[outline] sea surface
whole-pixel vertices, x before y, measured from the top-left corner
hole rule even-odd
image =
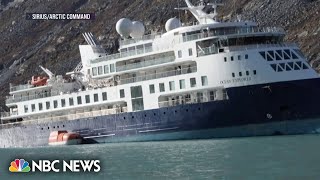
[[[273,179],[286,180],[305,180],[320,179],[320,135],[304,135],[302,136],[281,136],[206,140],[152,142],[124,143],[54,147],[29,148],[7,149],[0,149],[0,180],[13,179],[112,179],[179,179],[194,179],[253,180]],[[48,159],[52,160],[57,159],[61,160],[80,159],[97,159],[101,161],[101,171],[97,173],[90,172],[70,173],[56,173],[52,172],[46,173],[42,172],[16,173],[9,172],[10,162],[17,158],[23,158],[28,161],[43,159]]]

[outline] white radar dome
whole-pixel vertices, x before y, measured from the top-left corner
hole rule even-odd
[[[177,28],[181,27],[181,23],[179,19],[177,18],[172,18],[168,20],[165,25],[165,28],[167,32]]]
[[[144,27],[143,23],[142,23],[138,21],[133,21],[132,24],[132,30],[130,34],[131,37],[134,38],[140,38],[144,35],[145,31],[145,27]]]
[[[132,30],[132,22],[131,20],[126,18],[123,18],[119,20],[116,24],[116,31],[123,37],[129,37]]]

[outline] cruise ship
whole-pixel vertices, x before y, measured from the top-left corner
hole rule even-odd
[[[10,91],[5,103],[10,111],[1,113],[0,136],[0,148],[47,146],[50,133],[57,131],[76,133],[80,135],[84,143],[94,143],[199,139],[254,136],[304,134],[320,132],[320,95],[320,80],[316,71],[312,69],[296,44],[284,42],[285,30],[275,27],[260,27],[254,22],[238,19],[231,22],[222,22],[218,20],[217,8],[223,4],[213,3],[206,4],[202,1],[194,6],[189,0],[185,0],[187,6],[177,9],[191,12],[198,22],[192,24],[182,23],[179,18],[170,18],[165,25],[166,33],[145,34],[145,28],[142,22],[130,20],[126,18],[120,19],[115,27],[121,37],[119,41],[119,52],[115,54],[108,54],[91,33],[82,33],[88,45],[79,45],[81,63],[72,71],[63,76],[53,74],[49,69],[41,67],[47,76],[34,76],[26,85],[10,85]],[[203,9],[210,6],[210,12]]]

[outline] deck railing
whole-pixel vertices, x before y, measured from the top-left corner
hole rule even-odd
[[[259,33],[280,33],[284,34],[285,33],[284,29],[276,27],[261,27],[263,28],[257,27],[246,27],[242,28],[235,28],[231,30],[225,29],[218,29],[207,32],[205,32],[189,35],[183,36],[183,42],[191,41],[209,37],[219,36],[234,35],[250,34]]]
[[[75,113],[66,112],[69,114],[61,115],[48,115],[44,117],[41,117],[41,115],[36,115],[39,117],[33,119],[16,122],[0,124],[0,128],[13,126],[21,124],[43,123],[48,122],[55,122],[67,120],[74,120],[82,118],[86,118],[97,117],[106,115],[123,113],[128,111],[127,107],[117,107],[119,108],[106,109],[100,110],[96,110],[84,112],[83,109],[80,113],[80,111],[76,111]],[[4,116],[9,114],[7,113],[3,113],[2,111],[1,116],[6,117],[10,117],[8,116]],[[2,120],[2,122],[8,121],[7,122],[10,120]]]
[[[119,40],[120,47],[121,46],[127,45],[141,41],[152,40],[158,38],[160,38],[162,34],[163,33],[158,33],[154,34],[151,34],[142,36],[141,38],[129,39]]]
[[[14,96],[16,97],[11,96],[7,96],[6,103],[7,104],[14,103],[18,102],[31,100],[36,99],[44,98],[54,96],[61,95],[61,92],[55,91],[49,91],[51,92],[38,93],[34,95],[24,96]]]
[[[149,80],[162,78],[167,77],[174,76],[191,73],[197,72],[197,67],[195,66],[191,66],[191,67],[179,69],[180,70],[175,70],[162,72],[158,73],[146,74],[146,75],[129,78],[122,79],[120,80],[120,84],[125,84],[137,82]]]
[[[34,87],[33,85],[29,84],[24,84],[24,85],[10,86],[10,92],[18,91],[28,89]]]
[[[106,61],[128,57],[136,55],[148,53],[153,51],[153,48],[151,47],[147,47],[145,48],[137,49],[125,52],[118,53],[105,56],[91,60],[91,62],[92,64],[101,62]]]
[[[137,63],[130,64],[121,66],[117,66],[116,69],[117,72],[128,70],[139,68],[155,65],[160,64],[171,62],[173,62],[175,60],[175,56],[166,56],[168,57],[159,58],[151,60],[141,62]]]

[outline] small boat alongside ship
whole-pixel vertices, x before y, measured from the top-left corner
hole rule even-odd
[[[82,143],[82,137],[77,133],[65,131],[55,131],[51,132],[49,137],[49,141],[48,145],[51,146],[68,145],[78,145]]]
[[[64,76],[53,74],[49,69],[41,67],[48,77],[33,77],[31,82],[23,85],[10,85],[10,91],[5,104],[10,110],[1,114],[0,137],[0,147],[44,146],[48,145],[77,144],[83,142],[98,143],[140,141],[153,141],[234,137],[316,133],[320,133],[320,115],[319,104],[320,80],[316,71],[312,69],[297,45],[284,42],[285,31],[281,28],[273,27],[259,27],[255,22],[238,20],[231,22],[219,22],[217,8],[222,4],[214,3],[205,4],[202,0],[198,5],[193,5],[189,0],[185,0],[187,7],[177,9],[191,12],[198,22],[191,25],[182,22],[177,18],[171,18],[165,24],[166,33],[145,34],[145,28],[142,22],[130,20],[126,18],[120,19],[115,27],[121,37],[119,41],[119,54],[108,54],[91,33],[84,33],[83,36],[88,44],[79,46],[81,61],[75,69]],[[203,10],[209,6],[211,11]]]

